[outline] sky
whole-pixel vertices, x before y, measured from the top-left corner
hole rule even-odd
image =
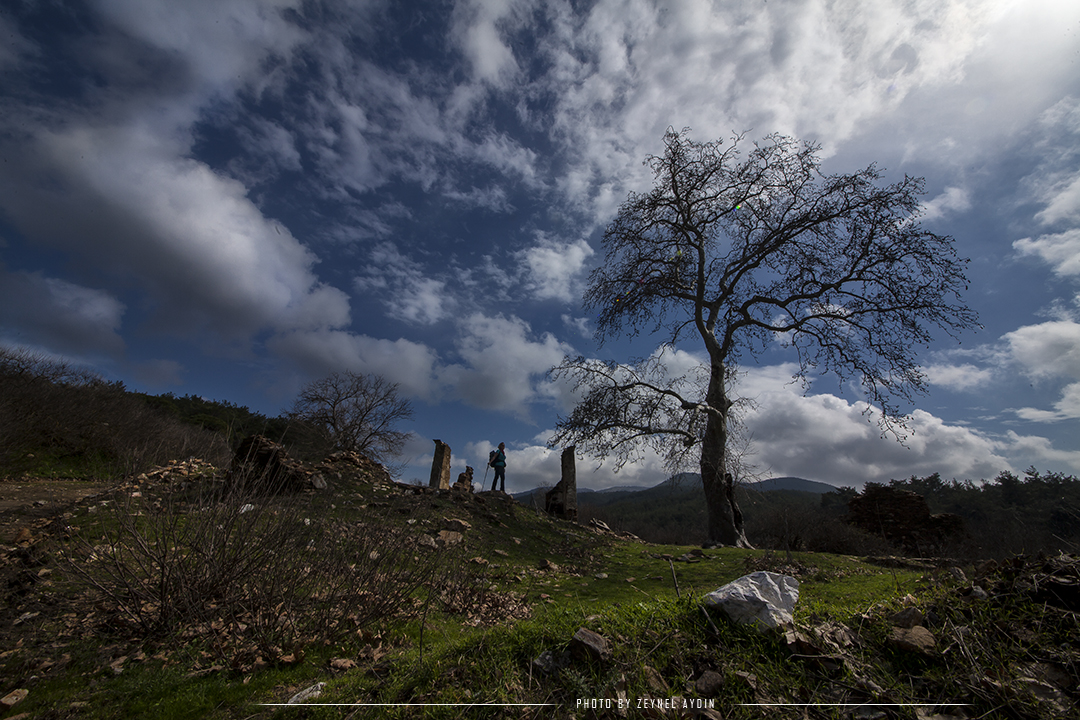
[[[303,383],[343,370],[377,373],[397,383],[415,409],[403,480],[427,480],[435,438],[452,446],[454,475],[470,464],[482,478],[488,451],[501,441],[508,445],[507,490],[518,491],[559,481],[559,452],[545,442],[576,398],[545,372],[568,354],[622,361],[655,353],[663,337],[621,338],[598,345],[582,297],[590,272],[603,260],[602,235],[629,193],[652,186],[645,157],[662,153],[664,130],[688,128],[698,141],[785,134],[819,144],[825,173],[854,172],[876,162],[886,183],[911,175],[925,178],[923,227],[953,237],[960,255],[971,259],[966,300],[983,325],[954,339],[943,335],[919,353],[930,387],[911,407],[906,441],[883,436],[858,387],[815,376],[806,388],[791,381],[795,359],[778,346],[743,364],[737,392],[755,402],[742,420],[752,443],[748,458],[762,477],[793,475],[844,487],[939,472],[945,479],[991,479],[1003,470],[1080,471],[1080,4],[1073,0],[679,0],[469,0],[435,2],[376,0],[12,0],[0,6],[0,345],[71,360],[139,392],[189,394],[237,403],[271,416],[288,409]],[[667,476],[658,458],[647,455],[619,470],[579,456],[578,483],[584,486],[655,485]],[[688,342],[668,353],[669,362],[688,369],[703,360],[703,349]]]

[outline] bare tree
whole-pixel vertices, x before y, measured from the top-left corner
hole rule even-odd
[[[739,364],[780,343],[798,357],[798,380],[815,371],[859,380],[885,431],[901,432],[905,421],[899,404],[926,389],[915,350],[931,341],[931,326],[952,334],[977,325],[977,316],[958,299],[967,282],[951,238],[926,231],[918,224],[923,179],[907,177],[895,184],[879,187],[880,174],[874,165],[850,175],[822,175],[817,146],[778,135],[769,136],[743,156],[741,135],[725,146],[722,141],[699,143],[669,128],[663,155],[645,159],[654,172],[654,188],[646,194],[631,193],[604,235],[605,263],[591,274],[584,304],[597,311],[597,340],[658,331],[670,348],[687,339],[704,348],[709,358],[700,378],[672,377],[661,355],[626,365],[569,357],[551,373],[576,385],[583,398],[569,417],[560,419],[552,445],[571,444],[624,464],[647,446],[667,445],[668,462],[685,460],[691,448],[700,448],[699,464],[707,503],[709,542],[748,546],[733,492],[729,425],[737,399],[732,397],[732,381]]]
[[[400,453],[409,434],[393,429],[398,422],[411,418],[413,413],[411,403],[399,396],[399,385],[374,374],[361,374],[345,371],[307,384],[301,391],[292,408],[291,415],[326,432],[336,449],[360,452],[383,464]]]

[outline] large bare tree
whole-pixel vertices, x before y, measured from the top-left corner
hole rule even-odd
[[[926,389],[916,352],[930,341],[933,327],[953,335],[978,324],[976,315],[959,298],[968,283],[950,237],[932,233],[919,226],[922,179],[909,177],[886,186],[874,164],[853,174],[825,175],[820,171],[819,146],[772,134],[744,152],[745,138],[701,143],[669,128],[663,155],[645,159],[655,178],[653,189],[645,194],[631,193],[604,234],[605,262],[592,273],[585,296],[586,307],[598,312],[596,336],[600,343],[616,337],[658,333],[668,349],[687,342],[705,351],[709,360],[698,377],[671,372],[671,355],[663,352],[626,364],[571,357],[552,370],[554,377],[572,381],[583,398],[569,416],[560,419],[552,445],[569,444],[623,463],[651,444],[675,463],[700,447],[700,469],[707,505],[709,542],[748,546],[733,491],[729,424],[736,401],[731,389],[737,368],[776,344],[787,346],[798,360],[798,379],[813,372],[857,379],[886,431],[903,428],[902,404]]]
[[[385,463],[400,453],[409,434],[395,429],[395,424],[412,417],[412,404],[399,396],[399,385],[377,375],[345,371],[311,382],[304,386],[293,405],[292,415],[324,431],[336,449],[360,452],[379,462]]]

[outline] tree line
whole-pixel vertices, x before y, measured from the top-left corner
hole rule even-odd
[[[409,435],[396,426],[411,417],[412,405],[400,396],[397,385],[377,376],[350,372],[337,373],[305,384],[289,409],[272,417],[231,402],[170,393],[155,395],[129,391],[122,382],[105,380],[101,375],[65,360],[23,350],[0,348],[0,477],[40,476],[113,478],[139,472],[171,460],[197,456],[218,465],[229,463],[233,449],[242,439],[258,433],[282,444],[292,456],[315,461],[336,450],[357,451],[390,466]]]

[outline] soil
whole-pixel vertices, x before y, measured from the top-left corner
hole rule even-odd
[[[7,479],[0,481],[0,545],[14,544],[20,532],[24,530],[32,532],[46,520],[65,510],[78,501],[107,491],[115,483],[95,481],[39,478],[25,478],[16,480]]]

